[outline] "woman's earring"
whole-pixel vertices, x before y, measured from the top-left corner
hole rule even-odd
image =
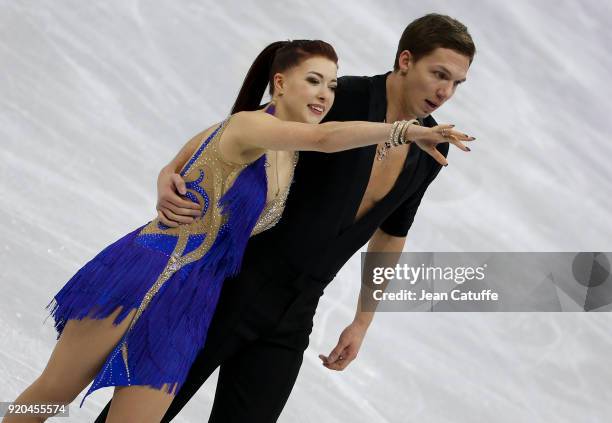
[[[270,101],[265,109],[265,112],[272,115],[275,115],[276,107],[276,103],[274,99]]]

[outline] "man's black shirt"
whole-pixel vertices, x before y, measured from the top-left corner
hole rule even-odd
[[[435,160],[415,146],[410,147],[404,168],[390,192],[355,223],[355,217],[368,183],[376,151],[374,145],[335,153],[301,152],[285,209],[280,222],[274,227],[251,238],[247,246],[240,274],[225,282],[217,313],[231,313],[236,330],[244,335],[254,337],[263,331],[278,327],[288,330],[311,327],[318,300],[324,289],[350,257],[364,245],[378,228],[391,235],[405,237],[412,223],[417,209],[428,186],[437,175],[441,167]],[[366,121],[381,122],[386,118],[386,74],[372,77],[347,76],[339,78],[334,105],[326,117],[327,121]],[[429,116],[421,122],[427,126],[436,126],[435,120]],[[438,145],[438,149],[445,157],[448,152],[448,143]],[[303,348],[307,341],[307,333],[298,342]],[[359,290],[360,281],[356,281],[354,289]]]

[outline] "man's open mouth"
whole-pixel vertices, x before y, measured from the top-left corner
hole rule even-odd
[[[428,105],[433,109],[437,108],[438,106],[437,104],[430,101],[426,99],[427,100],[425,100]]]

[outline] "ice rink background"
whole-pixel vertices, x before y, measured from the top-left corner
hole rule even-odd
[[[512,1],[346,2],[46,1],[0,1],[0,286],[0,401],[10,401],[40,374],[56,341],[50,320],[44,326],[45,306],[62,284],[101,248],[154,216],[156,173],[191,136],[227,114],[245,74],[256,54],[269,42],[290,38],[321,38],[335,45],[340,58],[340,74],[374,75],[391,69],[399,35],[410,20],[432,11],[453,15],[467,25],[479,49],[467,81],[435,116],[439,122],[450,122],[478,138],[468,155],[452,149],[449,162],[427,193],[408,238],[407,251],[612,251],[612,158],[609,80],[612,4],[599,1]],[[353,316],[359,285],[359,259],[356,255],[336,278],[321,301],[301,372],[280,422],[605,422],[612,415],[611,318],[608,313],[570,313],[444,314],[386,313],[376,316],[358,358],[343,372],[331,372],[321,366],[317,354],[329,352]],[[216,372],[178,417],[177,422],[206,422],[214,393]],[[73,403],[69,422],[91,421],[112,394],[110,388],[92,395],[82,409]]]

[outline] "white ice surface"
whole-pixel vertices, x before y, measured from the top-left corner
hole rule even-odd
[[[400,33],[409,21],[431,10],[448,14],[467,24],[479,49],[467,81],[436,116],[438,121],[453,123],[478,138],[468,155],[452,149],[448,166],[431,186],[419,210],[405,249],[415,251],[612,251],[612,158],[610,100],[612,2],[598,1],[378,1],[327,2],[183,1],[0,1],[0,286],[0,401],[12,400],[41,372],[56,341],[50,320],[43,327],[44,307],[61,285],[101,248],[154,216],[156,173],[191,136],[226,115],[252,59],[268,42],[290,38],[321,38],[334,44],[340,57],[340,74],[371,75],[390,70]],[[330,372],[321,366],[317,354],[329,352],[353,316],[359,284],[357,255],[346,265],[322,298],[301,372],[280,422],[607,422],[612,415],[611,322],[609,313],[561,313],[453,314],[381,313],[375,318],[358,358],[345,372]],[[179,422],[206,422],[214,392],[216,373],[175,420]],[[66,422],[91,421],[111,395],[110,388],[91,396],[82,410],[75,403]]]

